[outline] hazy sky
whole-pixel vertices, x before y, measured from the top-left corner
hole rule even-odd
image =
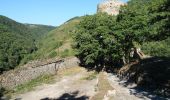
[[[96,13],[97,8],[97,4],[104,0],[0,0],[0,15],[3,15],[13,19],[17,21],[22,23],[26,23],[41,24],[52,25],[56,26],[61,24],[67,20],[68,20],[73,17],[78,16],[82,16],[88,14],[92,14]],[[126,2],[129,0],[123,0],[122,1]]]

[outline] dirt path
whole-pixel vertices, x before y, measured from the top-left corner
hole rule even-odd
[[[135,86],[133,83],[133,85],[128,87],[123,87],[125,86],[121,85],[124,81],[120,81],[118,77],[116,77],[116,75],[111,74],[107,74],[108,79],[110,84],[111,84],[112,88],[113,86],[115,90],[115,96],[114,94],[112,98],[109,99],[111,100],[115,99],[113,100],[150,100],[150,99],[144,96],[138,96],[140,95],[136,96],[133,94],[131,93],[136,90],[132,89],[129,89]]]
[[[16,100],[15,99],[18,98],[17,100],[90,100],[88,99],[93,100],[150,100],[150,99],[142,95],[137,95],[137,96],[132,93],[132,92],[136,91],[129,87],[125,87],[122,85],[123,81],[120,81],[119,78],[116,77],[116,75],[105,73],[99,74],[95,76],[97,77],[90,79],[92,78],[88,76],[93,76],[93,75],[94,72],[89,72],[85,70],[86,69],[79,67],[75,67],[77,68],[67,70],[67,71],[61,73],[61,74],[63,77],[59,80],[54,83],[50,84],[45,84],[37,87],[32,91],[26,93],[15,95],[12,100]],[[100,82],[98,82],[99,80],[100,78]]]
[[[62,78],[61,80],[52,84],[46,84],[41,86],[35,87],[37,88],[33,91],[28,92],[23,94],[21,94],[14,96],[14,100],[16,98],[21,98],[21,100],[51,100],[49,99],[62,100],[64,99],[68,100],[65,98],[70,98],[69,100],[75,99],[86,100],[88,98],[92,97],[95,93],[95,86],[97,83],[97,79],[87,80],[83,79],[84,77],[88,77],[88,75],[92,72],[88,72],[84,69],[80,69],[82,70],[79,72],[77,72],[71,75],[67,75],[63,77]]]

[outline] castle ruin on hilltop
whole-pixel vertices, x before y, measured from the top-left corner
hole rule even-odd
[[[115,15],[119,14],[120,7],[126,4],[126,3],[123,2],[119,0],[103,0],[99,5],[98,3],[97,12],[105,12],[109,14],[110,15]]]

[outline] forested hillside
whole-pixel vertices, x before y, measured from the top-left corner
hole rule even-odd
[[[30,29],[33,36],[34,38],[35,36],[36,40],[40,39],[41,38],[47,33],[56,28],[53,26],[44,25],[36,24],[24,24],[28,27],[29,31]]]
[[[38,26],[37,24],[35,28],[33,28],[30,26],[19,23],[15,21],[4,16],[0,16],[0,73],[2,73],[4,71],[15,68],[25,56],[26,55],[31,53],[37,50],[36,43],[35,41],[40,37],[41,37],[47,32],[53,29],[54,27],[48,26]],[[44,29],[44,27],[46,27],[46,29]],[[43,31],[42,29],[43,28]]]
[[[71,46],[72,42],[72,37],[75,32],[77,27],[76,27],[78,23],[79,23],[82,18],[83,17],[75,17],[65,22],[65,23],[51,31],[47,34],[39,41],[37,45],[38,49],[37,51],[23,59],[22,64],[26,63],[31,60],[40,59],[46,59],[56,57],[63,57],[70,56],[74,55],[74,51],[73,51]],[[62,48],[59,48],[60,47]]]

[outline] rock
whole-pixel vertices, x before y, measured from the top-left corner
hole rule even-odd
[[[116,90],[108,90],[107,94],[105,95],[103,100],[109,100],[110,98],[111,97],[115,95],[116,95]]]
[[[112,96],[116,94],[116,90],[108,90],[107,96]]]
[[[22,98],[17,98],[14,100],[22,100]]]
[[[79,59],[75,57],[69,57],[71,58],[66,58],[62,60],[52,60],[47,62],[43,62],[40,64],[35,64],[34,62],[34,64],[30,66],[30,65],[25,68],[25,65],[20,67],[20,68],[8,71],[9,72],[3,73],[4,74],[0,75],[0,79],[2,87],[4,87],[8,89],[11,89],[18,85],[23,84],[32,80],[32,79],[36,79],[38,77],[42,75],[46,75],[53,74],[51,75],[57,74],[55,73],[59,70],[63,70],[68,68],[75,67],[79,65]],[[37,67],[34,67],[35,66]]]
[[[2,97],[0,97],[0,100],[8,100],[10,99],[4,96]]]

